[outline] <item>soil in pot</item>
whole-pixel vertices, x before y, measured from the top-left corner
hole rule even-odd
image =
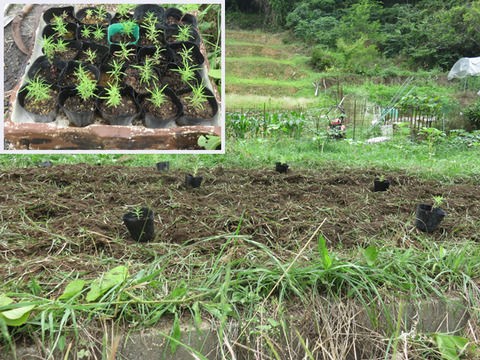
[[[65,22],[74,23],[78,22],[74,16],[74,7],[72,6],[67,6],[63,7],[52,7],[46,10],[43,14],[43,19],[47,25],[53,23],[54,15],[57,16],[61,16]]]
[[[156,163],[156,167],[157,171],[162,172],[167,172],[169,169],[169,161],[161,161],[163,162],[158,162]]]
[[[289,168],[289,165],[287,163],[277,162],[275,164],[275,171],[281,173],[287,173]]]
[[[24,108],[27,112],[29,116],[34,122],[45,123],[54,121],[56,117],[58,108],[57,107],[57,96],[58,92],[52,88],[49,90],[50,98],[45,100],[38,101],[36,102],[31,99],[28,99],[27,96],[28,91],[25,86],[20,89],[17,96],[20,106]]]
[[[80,50],[81,50],[82,44],[80,41],[76,40],[71,40],[73,41],[66,41],[67,45],[66,50],[61,52],[55,52],[53,56],[53,59],[59,61],[63,61],[65,62],[74,60],[77,56]],[[43,54],[45,54],[43,47],[42,50]]]
[[[190,174],[186,174],[185,179],[185,186],[188,188],[196,188],[200,187],[203,180],[203,177],[201,176],[194,176]]]
[[[83,127],[93,123],[94,122],[95,106],[95,100],[87,101],[82,100],[75,89],[71,88],[62,90],[59,95],[59,104],[69,119],[70,123],[74,125],[74,126]]]
[[[101,11],[100,5],[99,5],[95,7],[88,7],[80,9],[75,15],[78,21],[83,24],[92,25],[97,24],[106,26],[109,25],[112,15],[105,11]]]
[[[182,104],[173,92],[172,90],[168,88],[164,90],[165,100],[163,104],[159,107],[155,106],[150,100],[151,95],[147,94],[140,98],[145,114],[145,126],[149,128],[167,128],[176,126],[175,121],[181,114],[183,110]]]
[[[109,48],[105,46],[94,44],[96,43],[83,42],[82,49],[77,58],[77,61],[87,64],[89,64],[97,66],[101,65],[108,54]],[[91,58],[90,54],[94,55]]]
[[[206,98],[201,101],[193,100],[194,94],[193,92],[183,94],[179,96],[181,102],[183,106],[183,115],[177,119],[176,123],[180,126],[203,125],[213,125],[214,118],[218,112],[218,104],[211,90],[203,87],[203,93],[205,94]]]
[[[62,87],[73,87],[77,85],[78,80],[75,72],[78,67],[81,63],[76,61],[68,62],[62,73],[60,77],[59,84]],[[92,80],[98,81],[100,74],[99,69],[92,65],[81,65],[86,71],[88,77]]]
[[[132,89],[121,89],[121,100],[119,105],[115,107],[113,106],[108,106],[106,101],[101,98],[105,96],[105,92],[101,91],[98,99],[97,100],[97,107],[103,119],[110,123],[112,125],[131,125],[133,120],[139,115],[138,107],[133,95]]]
[[[375,178],[374,181],[374,192],[381,192],[386,191],[389,189],[390,183],[388,180],[377,178]]]
[[[29,69],[27,73],[29,79],[33,79],[35,76],[39,77],[49,84],[56,84],[58,81],[61,73],[66,65],[64,62],[55,60],[51,62],[44,56],[39,56],[34,62]]]
[[[154,237],[154,214],[152,210],[145,207],[133,210],[123,215],[123,221],[133,239],[138,242],[147,242],[151,241]]]
[[[437,229],[438,226],[446,215],[446,213],[443,209],[427,204],[418,204],[416,210],[416,217],[415,224],[416,228],[424,232],[430,233]]]
[[[147,89],[152,89],[156,84],[159,88],[161,84],[158,74],[155,70],[149,82],[145,83],[141,83],[140,69],[130,66],[125,70],[125,84],[133,88],[137,94],[144,94],[148,93]]]
[[[139,26],[133,23],[133,27],[131,29],[128,33],[125,31],[126,27],[123,23],[116,23],[118,24],[113,24],[108,27],[108,38],[109,44],[117,44],[124,43],[129,44],[136,45],[139,39]]]

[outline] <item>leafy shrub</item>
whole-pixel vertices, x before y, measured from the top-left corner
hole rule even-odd
[[[323,71],[327,70],[334,67],[340,68],[343,67],[344,60],[341,54],[336,53],[328,50],[321,46],[317,46],[313,48],[311,56],[311,61],[310,59],[312,65],[316,70]]]
[[[464,115],[472,129],[479,130],[480,130],[480,101],[477,101],[477,102],[467,107],[464,111]]]

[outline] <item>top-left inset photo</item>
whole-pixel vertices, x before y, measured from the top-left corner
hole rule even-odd
[[[32,151],[101,151],[192,152],[224,152],[224,136],[225,114],[222,90],[224,83],[222,67],[224,52],[222,37],[224,23],[222,3],[172,4],[109,4],[79,5],[10,4],[5,7],[4,26],[4,100],[3,141],[4,153]]]

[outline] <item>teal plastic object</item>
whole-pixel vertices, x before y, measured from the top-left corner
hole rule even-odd
[[[115,34],[120,33],[124,33],[123,28],[124,30],[124,27],[122,23],[115,23],[108,26],[108,43],[109,45],[114,44],[119,44],[115,42],[110,41],[112,40],[111,39]],[[133,36],[135,40],[131,42],[127,43],[130,44],[137,45],[140,36],[139,27],[136,23],[133,28]]]

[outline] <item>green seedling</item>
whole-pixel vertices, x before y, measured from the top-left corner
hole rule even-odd
[[[133,36],[133,32],[135,27],[137,24],[133,21],[125,21],[120,23],[123,27],[123,33],[127,36]]]
[[[95,16],[96,16],[98,20],[102,20],[106,18],[108,14],[106,9],[105,6],[101,5],[97,7],[95,11]]]
[[[92,35],[93,33],[90,27],[86,26],[82,28],[81,33],[82,38],[87,39],[89,39]]]
[[[178,33],[176,36],[176,40],[180,42],[184,42],[189,40],[191,36],[191,25],[183,25],[178,28]]]
[[[93,18],[94,14],[94,13],[93,9],[87,9],[85,12],[85,18],[89,19]]]
[[[444,197],[440,195],[441,196],[433,196],[433,208],[438,208],[442,206],[444,202]]]
[[[125,75],[126,74],[122,71],[124,67],[124,62],[118,61],[114,58],[109,64],[111,68],[107,73],[113,80],[116,85],[120,82],[121,77]]]
[[[142,65],[133,65],[131,66],[139,71],[140,79],[140,83],[144,84],[148,84],[157,79],[157,75],[156,77],[153,65],[154,67],[154,61],[150,58],[145,58],[144,64]]]
[[[52,36],[48,37],[43,37],[43,42],[42,46],[44,53],[48,60],[52,61],[56,54],[66,52],[68,48],[67,47],[67,42],[66,42],[62,39],[57,39],[57,40]]]
[[[97,25],[93,31],[92,34],[94,39],[98,41],[99,41],[105,38],[106,33],[104,28],[103,28],[99,25]]]
[[[193,47],[188,48],[184,45],[182,45],[182,50],[181,50],[177,53],[180,55],[182,62],[183,65],[187,64],[191,64],[193,61]]]
[[[160,43],[160,37],[161,39],[163,33],[161,29],[157,29],[155,22],[147,22],[144,21],[141,28],[145,29],[145,35],[146,39],[152,43],[152,44],[157,45]]]
[[[165,88],[166,89],[167,85],[163,86],[162,88],[158,88],[156,84],[155,84],[153,88],[153,90],[147,89],[147,90],[150,94],[150,98],[148,99],[156,108],[160,108],[166,101],[166,96],[164,93]]]
[[[109,85],[105,88],[106,94],[107,95],[100,98],[104,100],[105,100],[108,107],[114,107],[114,108],[118,107],[121,103],[122,97],[121,98],[120,88],[118,84],[107,84]]]
[[[60,14],[60,16],[56,15],[53,15],[52,23],[52,27],[58,36],[62,37],[68,34],[67,25],[64,19]]]
[[[113,55],[121,60],[129,62],[134,55],[135,57],[135,50],[134,48],[130,48],[128,47],[128,43],[124,42],[121,42],[117,45],[119,45],[120,49],[116,51],[115,51]]]
[[[197,110],[204,110],[205,108],[204,104],[209,100],[207,99],[211,96],[206,95],[205,90],[206,89],[204,85],[200,84],[201,85],[193,86],[191,87],[192,91],[192,94],[186,98],[190,103],[193,108]]]
[[[86,58],[85,61],[91,64],[94,64],[96,60],[97,56],[97,51],[89,48],[82,53],[85,55]]]
[[[172,69],[172,71],[179,73],[183,82],[190,84],[196,79],[196,71],[199,70],[198,67],[191,66],[190,64],[186,63],[183,64],[183,65],[176,69]]]
[[[91,75],[83,66],[79,65],[74,74],[75,74],[78,83],[76,89],[79,95],[83,101],[89,100],[95,96],[96,84],[96,80],[91,77]]]
[[[142,20],[142,25],[145,24],[146,24],[146,26],[152,25],[156,25],[158,21],[158,19],[154,12],[150,11],[147,11],[144,16]]]
[[[117,7],[117,12],[120,18],[127,18],[136,6],[135,4],[119,4]]]
[[[36,76],[36,77],[29,81],[26,87],[27,93],[25,99],[26,99],[36,104],[40,103],[47,100],[51,99],[51,85],[47,84],[44,79]]]

